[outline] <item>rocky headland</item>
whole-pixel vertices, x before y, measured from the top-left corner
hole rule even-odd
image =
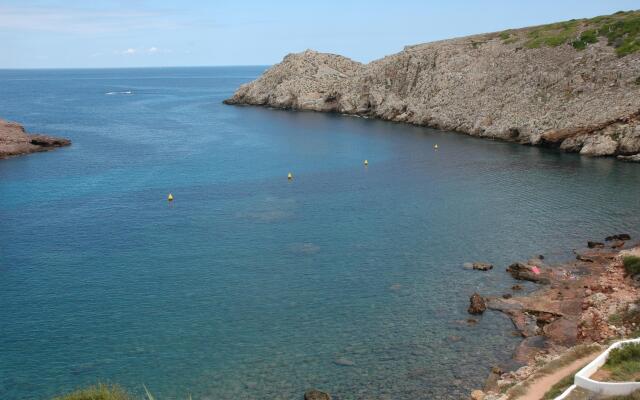
[[[51,150],[55,148],[70,145],[71,141],[67,139],[48,136],[40,134],[33,134],[27,133],[22,125],[14,122],[10,122],[0,119],[0,159],[12,156],[20,155]]]
[[[624,259],[640,256],[640,243],[630,243],[631,237],[625,233],[608,237],[602,242],[588,242],[585,249],[576,251],[576,260],[555,266],[547,265],[542,257],[537,257],[524,262],[516,262],[507,267],[506,271],[516,280],[533,282],[539,287],[528,294],[520,294],[522,287],[517,285],[505,291],[504,296],[492,297],[482,297],[475,292],[470,299],[470,313],[479,314],[493,310],[506,314],[512,321],[518,333],[523,339],[514,354],[514,364],[508,368],[494,367],[488,379],[480,397],[485,400],[514,398],[512,389],[531,379],[537,379],[537,373],[548,364],[564,356],[570,351],[589,344],[604,344],[613,339],[640,335],[640,274],[629,272]]]
[[[465,133],[476,136],[550,147],[592,156],[616,156],[627,161],[640,161],[640,21],[640,11],[630,11],[589,19],[573,20],[554,24],[465,37],[405,47],[403,51],[366,64],[360,63],[339,55],[325,54],[310,50],[287,56],[256,80],[241,86],[225,104],[270,106],[275,108],[339,113],[406,123]]]

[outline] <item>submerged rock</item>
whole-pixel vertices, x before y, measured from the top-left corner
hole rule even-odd
[[[344,358],[336,358],[338,359],[334,360],[334,364],[341,366],[355,366],[355,362],[351,360]]]
[[[327,393],[316,389],[310,389],[305,392],[304,396],[304,400],[331,400],[331,396]]]
[[[470,298],[470,304],[468,310],[469,314],[482,314],[486,309],[486,305],[484,300],[478,293],[474,293]]]
[[[472,268],[473,270],[486,271],[493,269],[493,265],[488,263],[479,262],[475,262],[473,263],[472,264]]]
[[[592,249],[595,248],[602,248],[604,247],[604,243],[592,241],[588,241],[587,244],[588,248]]]

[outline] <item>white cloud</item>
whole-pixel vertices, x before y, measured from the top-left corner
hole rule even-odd
[[[0,29],[9,29],[21,31],[42,31],[81,34],[98,34],[110,32],[127,32],[133,30],[164,29],[175,29],[185,24],[173,15],[163,12],[154,12],[131,10],[96,10],[73,8],[52,8],[21,6],[8,7],[0,5]]]
[[[170,49],[161,48],[154,46],[146,48],[144,47],[132,48],[128,48],[124,50],[114,51],[113,53],[117,55],[133,56],[134,55],[145,55],[166,54],[174,52]]]

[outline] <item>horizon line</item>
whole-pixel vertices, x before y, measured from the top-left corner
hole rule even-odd
[[[276,64],[222,64],[220,65],[196,65],[182,66],[178,65],[156,66],[122,66],[100,67],[35,67],[13,68],[8,68],[0,67],[0,71],[14,71],[37,70],[71,70],[90,69],[94,70],[105,69],[150,69],[173,68],[212,68],[235,67],[268,67]]]

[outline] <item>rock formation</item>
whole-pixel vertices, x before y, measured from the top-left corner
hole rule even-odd
[[[640,160],[640,53],[635,43],[637,33],[618,29],[618,21],[640,22],[640,12],[626,12],[603,17],[466,37],[405,47],[402,52],[365,64],[337,55],[320,53],[310,50],[286,56],[282,62],[269,69],[258,79],[242,86],[224,103],[267,106],[288,109],[343,113],[426,126],[483,137],[558,148],[566,151],[595,156],[617,155],[628,161]]]
[[[63,146],[67,146],[71,144],[70,140],[66,139],[53,137],[37,134],[28,134],[22,125],[0,119],[0,158],[36,152],[46,151]]]
[[[468,312],[471,314],[482,314],[486,309],[487,308],[484,300],[478,293],[474,293],[470,298],[470,304],[468,308]]]

